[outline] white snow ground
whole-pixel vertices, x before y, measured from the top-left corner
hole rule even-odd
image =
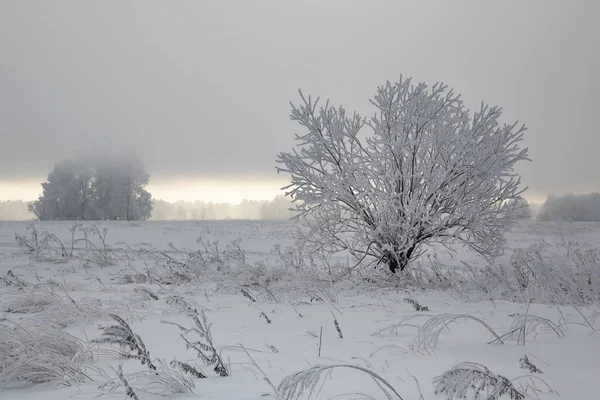
[[[195,379],[193,393],[173,394],[155,387],[146,388],[167,398],[216,400],[259,399],[266,394],[275,395],[262,373],[276,386],[288,374],[319,364],[349,364],[368,368],[390,382],[404,399],[419,399],[419,387],[424,399],[445,399],[435,394],[432,379],[462,361],[481,363],[493,372],[511,379],[532,373],[520,368],[519,359],[525,355],[544,372],[539,375],[550,387],[533,377],[514,380],[515,386],[532,398],[594,400],[599,398],[600,352],[600,323],[598,304],[574,306],[532,303],[487,300],[484,293],[460,293],[455,290],[424,291],[417,288],[376,288],[371,283],[333,283],[314,278],[314,288],[306,288],[313,278],[298,274],[284,286],[273,286],[264,270],[279,264],[282,250],[293,244],[290,222],[225,221],[221,222],[99,222],[100,233],[106,227],[107,252],[96,235],[88,231],[91,245],[78,240],[71,255],[71,223],[35,223],[39,238],[47,231],[65,244],[66,256],[62,256],[58,242],[52,239],[32,251],[16,243],[15,233],[32,240],[27,222],[0,222],[0,278],[0,325],[40,323],[45,330],[54,326],[88,342],[102,334],[98,327],[114,323],[104,313],[114,313],[126,319],[133,331],[141,336],[153,359],[178,360],[201,366],[208,379]],[[125,398],[123,386],[111,390],[105,383],[116,376],[112,368],[122,362],[124,375],[134,382],[133,372],[148,371],[137,359],[121,360],[103,346],[91,345],[93,360],[82,366],[90,380],[76,384],[55,381],[33,385],[14,379],[5,365],[13,361],[0,358],[0,396],[1,400]],[[584,252],[599,246],[600,224],[548,224],[524,222],[508,235],[508,245],[512,250],[543,241],[552,249]],[[199,360],[195,351],[187,349],[176,327],[160,322],[165,320],[191,327],[192,321],[166,300],[173,295],[182,296],[198,309],[204,309],[212,327],[213,342],[231,368],[231,377],[220,377]],[[469,315],[485,321],[499,336],[510,331],[516,313],[530,316],[525,345],[518,343],[516,337],[504,337],[504,344],[488,344],[493,337],[478,321],[458,320],[440,331],[438,346],[418,346],[419,328],[431,317],[442,313]],[[386,398],[374,380],[364,373],[348,369],[337,369],[317,387],[312,399]],[[201,248],[196,238],[218,242],[222,260],[203,260],[208,269],[189,273],[196,279],[174,284],[149,282],[147,277],[176,279],[171,275],[191,259],[187,255]],[[223,256],[227,243],[239,239],[246,263],[231,272],[227,268],[227,255],[241,263],[233,248]],[[459,268],[462,261],[481,262],[474,254],[462,250],[454,257],[441,253],[442,265]],[[248,280],[259,284],[245,287],[255,303],[240,292],[244,265],[251,271]],[[431,310],[417,313],[404,299],[410,297]],[[131,383],[140,398],[161,398],[142,391],[143,382]],[[559,328],[559,335],[547,324],[530,322],[542,316]],[[148,289],[159,298],[153,301],[140,287]],[[344,336],[340,339],[333,320],[334,315]],[[40,349],[30,348],[32,360]],[[82,231],[76,230],[75,238],[83,237]]]

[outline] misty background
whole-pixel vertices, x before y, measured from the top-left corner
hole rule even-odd
[[[402,74],[430,83],[443,81],[460,92],[470,108],[482,101],[503,106],[505,122],[519,120],[529,127],[524,140],[533,161],[519,166],[529,203],[542,203],[548,195],[600,191],[600,173],[596,162],[600,139],[596,118],[600,80],[596,71],[600,65],[599,34],[600,5],[592,1],[459,1],[445,2],[306,0],[297,2],[265,1],[192,2],[128,1],[85,2],[62,0],[50,2],[0,2],[0,208],[20,210],[17,200],[33,201],[41,192],[40,184],[59,160],[91,153],[135,152],[151,174],[149,189],[155,199],[170,200],[172,212],[161,214],[168,206],[155,200],[155,212],[170,218],[214,215],[218,218],[251,218],[261,214],[259,203],[281,204],[277,196],[287,177],[276,175],[273,163],[278,152],[291,150],[298,127],[288,119],[290,100],[298,100],[297,89],[369,115],[374,111],[368,102],[377,86]],[[11,219],[21,219],[22,211],[15,211]]]
[[[291,204],[285,196],[280,195],[271,200],[243,200],[240,204],[218,203],[199,201],[192,202],[180,200],[175,202],[169,202],[162,200],[152,200],[153,209],[150,220],[215,220],[240,219],[259,219],[263,220],[274,219],[288,219],[294,215],[289,209]],[[28,211],[28,202],[20,200],[14,201],[0,201],[0,221],[25,221],[34,219],[34,215]]]

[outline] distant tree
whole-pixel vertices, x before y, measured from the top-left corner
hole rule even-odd
[[[343,107],[335,108],[328,103],[318,109],[318,100],[303,97],[301,106],[292,105],[291,118],[302,126],[306,132],[295,136],[299,144],[293,152],[279,154],[277,171],[291,174],[291,184],[285,188],[295,203],[296,216],[309,227],[305,242],[331,253],[346,250],[361,259],[370,255],[376,262],[386,264],[392,273],[402,269],[424,252],[424,246],[433,242],[461,241],[486,256],[492,257],[502,253],[504,241],[503,233],[519,218],[519,203],[514,201],[523,191],[520,187],[520,177],[512,171],[515,163],[527,159],[528,149],[519,147],[525,127],[498,124],[501,108],[484,105],[473,114],[465,108],[459,96],[442,84],[435,84],[430,90],[424,82],[413,86],[410,79],[401,79],[381,87],[372,101],[377,113],[368,120],[355,113],[350,116]],[[370,128],[372,135],[362,139],[364,127]]]
[[[80,160],[64,160],[56,164],[53,171],[48,175],[47,182],[42,183],[43,195],[35,202],[30,204],[29,208],[39,220],[54,220],[58,219],[67,220],[83,220],[89,212],[92,206],[90,195],[90,181],[91,177],[89,166]]]
[[[516,199],[508,201],[516,203],[514,204],[516,211],[515,210],[516,215],[522,219],[531,219],[532,217],[532,211],[530,207],[530,205],[526,199],[520,196],[519,195]]]
[[[150,194],[143,188],[149,183],[149,175],[140,160],[128,157],[119,159],[113,164],[116,168],[116,172],[112,177],[112,198],[111,207],[114,218],[124,220],[145,220],[150,217],[152,208]]]
[[[38,200],[29,205],[29,210],[40,220],[144,220],[150,218],[152,209],[151,195],[143,188],[149,183],[149,175],[139,160],[129,157],[97,159],[80,158],[76,160],[65,160],[55,165],[55,169],[49,173],[47,181],[42,183],[43,193]]]

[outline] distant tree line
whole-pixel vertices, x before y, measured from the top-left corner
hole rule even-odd
[[[280,195],[269,201],[244,200],[239,204],[204,202],[200,201],[192,202],[179,201],[175,202],[167,202],[163,200],[155,200],[153,211],[152,220],[212,220],[235,219],[288,219],[293,215],[289,210],[291,203],[285,196]]]
[[[538,213],[537,219],[541,221],[586,221],[595,222],[600,221],[600,193],[595,192],[586,194],[574,194],[570,193],[563,196],[549,195]]]
[[[285,196],[280,195],[269,201],[265,200],[258,201],[250,200],[244,200],[239,204],[205,202],[201,201],[191,202],[184,201],[170,202],[162,200],[152,199],[153,210],[150,220],[216,220],[239,219],[288,219],[293,215],[289,210],[291,203]],[[29,202],[19,201],[0,201],[0,220],[30,220],[35,217],[28,209]]]
[[[213,220],[236,219],[289,219],[293,214],[289,211],[290,200],[280,194],[270,201],[259,201],[245,200],[238,204],[204,202],[200,201],[192,202],[181,201],[169,202],[163,200],[151,199],[152,210],[151,220]],[[522,211],[522,219],[535,218],[540,221],[585,221],[596,222],[600,221],[600,193],[595,192],[586,194],[567,194],[563,196],[549,195],[543,204],[528,204]],[[0,221],[13,220],[28,220],[35,216],[32,212],[37,203],[26,202],[21,200],[0,201]]]
[[[29,205],[29,210],[40,220],[145,220],[151,217],[152,207],[151,194],[143,188],[149,183],[149,175],[141,161],[134,157],[123,156],[119,157],[106,157],[95,159],[87,158],[67,159],[55,165],[53,171],[49,174],[46,182],[42,183],[43,193],[37,200]]]
[[[28,211],[28,203],[24,201],[20,200],[9,200],[7,201],[0,201],[0,221],[15,220],[28,220],[32,218],[32,214]]]

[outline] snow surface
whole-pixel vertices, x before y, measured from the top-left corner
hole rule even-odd
[[[368,286],[334,293],[338,301],[330,303],[295,297],[290,303],[252,302],[236,289],[230,294],[206,282],[180,285],[120,283],[118,278],[131,267],[143,272],[152,259],[149,255],[164,252],[172,255],[198,249],[197,237],[218,241],[223,247],[231,241],[240,239],[249,264],[276,258],[274,246],[292,246],[291,223],[278,221],[222,221],[218,222],[101,222],[98,227],[107,229],[106,239],[115,255],[113,266],[103,266],[83,261],[86,250],[81,243],[76,246],[79,256],[40,260],[15,242],[15,234],[25,235],[29,222],[0,222],[0,276],[6,276],[9,270],[31,285],[21,290],[0,283],[0,320],[19,322],[30,318],[43,320],[45,312],[19,314],[6,312],[8,303],[30,291],[64,291],[76,301],[99,299],[102,309],[126,318],[133,330],[142,337],[153,358],[164,359],[167,363],[174,358],[200,366],[209,378],[195,380],[194,394],[165,394],[166,398],[193,399],[258,399],[273,392],[253,360],[276,386],[287,375],[318,364],[350,364],[368,368],[390,382],[405,399],[419,399],[419,386],[425,399],[443,399],[443,395],[435,395],[432,379],[462,361],[481,363],[495,373],[511,378],[532,374],[520,368],[519,359],[525,355],[544,373],[538,376],[550,385],[552,393],[539,382],[536,390],[529,388],[526,393],[533,398],[597,400],[600,371],[600,332],[593,334],[578,311],[587,316],[597,315],[598,306],[580,307],[530,304],[490,301],[465,303],[449,292],[426,292],[418,289],[374,290]],[[430,317],[443,313],[471,315],[484,321],[495,331],[502,335],[510,330],[514,314],[525,312],[548,319],[557,324],[564,317],[569,323],[561,325],[565,335],[560,337],[552,330],[540,327],[521,345],[514,339],[501,344],[489,344],[492,335],[475,321],[455,321],[441,332],[436,348],[420,348],[416,342],[419,327]],[[165,299],[174,293],[207,310],[215,344],[231,367],[231,376],[223,378],[213,373],[212,367],[203,365],[193,350],[187,350],[175,327],[160,322],[165,320],[189,326],[190,319],[166,303]],[[125,398],[123,387],[112,391],[101,387],[107,380],[95,369],[89,368],[86,372],[94,381],[68,387],[55,381],[34,386],[0,388],[1,400]],[[600,224],[558,224],[526,222],[508,235],[509,248],[522,248],[541,240],[553,244],[568,239],[584,249],[596,246],[600,235]],[[358,371],[340,369],[334,371],[313,398],[330,399],[343,394],[350,398],[384,398],[375,381]],[[147,369],[136,360],[120,360],[96,347],[92,366],[102,368],[112,379],[115,375],[111,368],[122,362],[125,375]],[[100,327],[111,323],[105,318],[69,324],[64,330],[87,341],[100,336]],[[72,222],[36,223],[36,229],[53,233],[70,248]],[[462,260],[478,260],[475,255],[462,250],[454,257],[442,254],[442,261],[449,266],[458,266]],[[404,300],[408,296],[431,310],[418,313]],[[142,286],[153,291],[160,299],[154,301],[133,290]],[[376,334],[379,330],[399,323],[408,317],[401,326]],[[339,323],[344,338],[338,338],[333,315]],[[49,278],[58,283],[57,288],[45,285]],[[320,328],[322,332],[321,357],[318,356]],[[251,361],[240,345],[253,357]],[[264,311],[271,323],[261,316]]]

